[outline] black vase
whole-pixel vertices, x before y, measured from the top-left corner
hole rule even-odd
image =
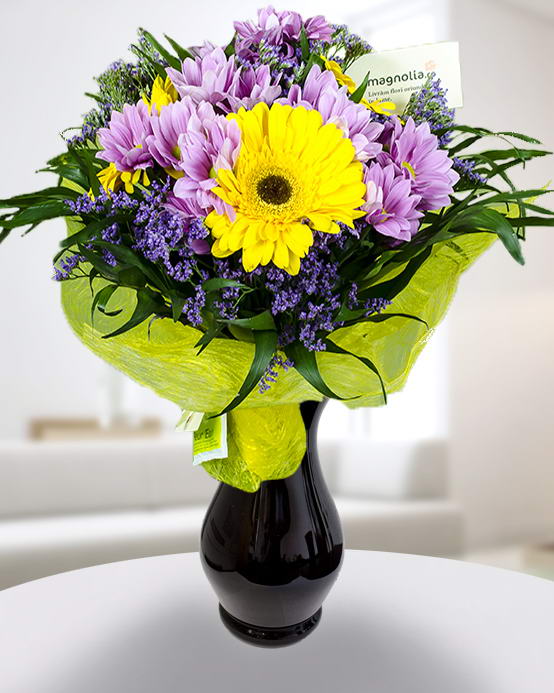
[[[309,401],[300,405],[307,436],[307,451],[298,470],[289,478],[263,482],[257,492],[249,493],[221,483],[206,514],[201,533],[201,557],[204,570],[220,602],[220,615],[225,625],[234,635],[253,644],[270,647],[293,644],[311,632],[321,618],[322,604],[338,575],[343,557],[343,540],[339,516],[322,474],[317,451],[317,426],[324,403]]]

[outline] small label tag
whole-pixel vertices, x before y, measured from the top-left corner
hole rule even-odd
[[[449,108],[457,108],[463,105],[459,56],[459,44],[455,42],[443,42],[372,53],[362,56],[352,64],[347,73],[357,84],[361,83],[369,71],[369,82],[364,96],[369,102],[378,100],[393,101],[396,105],[396,114],[401,115],[409,100],[411,95],[422,87],[430,73],[435,73],[441,80],[441,85],[447,90],[447,99]]]
[[[226,458],[228,454],[227,439],[227,416],[225,414],[215,418],[204,417],[198,429],[194,431],[193,440],[193,465],[196,466],[213,459],[221,459]]]
[[[175,430],[179,432],[183,432],[190,431],[188,432],[196,431],[199,427],[202,421],[204,416],[204,412],[198,412],[183,410],[181,417],[176,425]]]

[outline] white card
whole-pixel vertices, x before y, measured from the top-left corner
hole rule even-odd
[[[450,109],[463,106],[458,42],[442,42],[373,53],[362,56],[352,64],[346,73],[359,85],[369,71],[369,80],[365,95],[368,101],[384,100],[396,103],[396,114],[400,115],[409,101],[411,95],[422,87],[430,73],[435,73],[441,80],[441,85],[448,90],[446,96]]]

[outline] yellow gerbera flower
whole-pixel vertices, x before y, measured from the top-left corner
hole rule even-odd
[[[292,275],[299,273],[301,259],[313,243],[312,229],[335,234],[340,230],[337,221],[352,227],[355,219],[365,215],[359,208],[364,202],[363,165],[355,159],[355,148],[334,123],[323,124],[322,114],[315,110],[278,104],[269,107],[264,103],[259,103],[251,110],[241,109],[227,118],[236,119],[241,129],[242,140],[240,152],[233,170],[220,169],[216,172],[218,185],[213,192],[234,209],[233,217],[212,211],[205,220],[216,240],[212,248],[214,257],[227,257],[241,248],[243,266],[247,272],[270,262]]]
[[[159,113],[162,107],[178,100],[178,94],[169,77],[166,77],[164,81],[160,76],[157,76],[154,81],[152,87],[150,99],[143,95],[143,100],[148,106],[150,114],[153,106],[156,106],[158,113]]]
[[[326,59],[322,56],[325,64],[325,68],[333,73],[338,83],[347,87],[350,94],[352,94],[356,91],[357,86],[350,76],[345,74],[339,64],[335,61]],[[370,102],[366,99],[361,99],[360,103],[376,113],[384,115],[390,115],[396,108],[396,104],[390,101],[386,101],[378,100]]]

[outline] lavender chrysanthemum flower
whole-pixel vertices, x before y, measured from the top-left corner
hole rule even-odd
[[[189,98],[169,104],[162,108],[160,114],[152,114],[151,123],[153,134],[148,137],[146,141],[148,149],[158,164],[164,168],[169,168],[175,171],[179,168],[179,164],[181,157],[181,152],[179,148],[179,138],[187,130],[190,117],[196,110],[196,106]]]
[[[264,102],[270,106],[281,93],[281,87],[276,83],[278,80],[272,81],[272,76],[270,68],[267,64],[255,67],[251,67],[245,66],[240,69],[239,78],[234,92],[229,95],[227,100],[233,112],[236,112],[241,106],[247,109],[253,108],[258,102]]]
[[[422,197],[412,192],[410,181],[401,174],[393,163],[383,167],[378,163],[374,163],[365,170],[364,177],[368,192],[368,200],[363,208],[367,213],[365,219],[381,234],[403,241],[409,241],[417,231],[419,226],[418,219],[424,215],[416,209]]]
[[[213,209],[220,213],[234,214],[232,209],[211,191],[217,184],[213,170],[233,168],[239,152],[241,140],[240,128],[236,122],[216,114],[211,104],[204,102],[191,111],[185,130],[179,137],[178,144],[180,155],[178,167],[185,175],[176,181],[173,191],[174,197],[183,199],[186,203],[182,211],[187,207],[194,211],[203,210],[191,216],[204,216]]]
[[[167,68],[167,73],[181,98],[189,96],[197,105],[205,101],[217,106],[225,112],[237,111],[240,106],[250,107],[261,100],[270,104],[281,94],[281,88],[276,84],[272,83],[270,71],[267,66],[243,68],[237,65],[234,55],[227,57],[222,48],[218,47],[194,59],[188,57],[183,61],[181,71],[171,68]]]
[[[222,48],[218,47],[204,55],[195,59],[187,58],[183,61],[181,71],[171,68],[167,68],[167,73],[177,91],[182,98],[189,96],[196,104],[205,101],[215,104],[225,100],[227,94],[235,90],[239,75],[233,56],[227,57]]]
[[[146,168],[152,164],[152,157],[146,143],[148,136],[153,134],[147,105],[141,100],[135,105],[124,105],[122,112],[113,111],[108,127],[98,130],[98,137],[103,150],[97,153],[97,157],[106,161],[114,163],[119,171],[133,171]]]
[[[437,137],[431,133],[428,122],[417,125],[410,116],[403,127],[398,118],[394,117],[390,119],[390,126],[385,130],[391,158],[410,181],[413,192],[421,196],[421,201],[417,208],[421,210],[435,210],[449,204],[454,185],[459,179],[458,173],[452,168],[453,164],[446,151],[440,149]],[[385,167],[389,160],[389,155],[383,153],[377,158]]]
[[[300,14],[293,11],[276,11],[271,5],[258,10],[258,21],[256,25],[253,21],[234,21],[234,28],[241,40],[254,44],[258,43],[263,40],[272,45],[280,45],[284,42],[289,42],[299,40],[303,25],[306,32],[307,38],[311,40],[329,41],[332,34],[332,29],[323,16],[316,16],[308,19],[304,22]]]
[[[314,65],[309,72],[303,87],[293,84],[286,99],[279,99],[278,102],[318,110],[322,115],[324,122],[335,123],[352,142],[356,150],[358,160],[365,162],[379,154],[382,149],[382,144],[377,141],[383,131],[383,125],[373,120],[372,112],[363,105],[357,104],[350,99],[346,87],[339,87],[333,73]]]

